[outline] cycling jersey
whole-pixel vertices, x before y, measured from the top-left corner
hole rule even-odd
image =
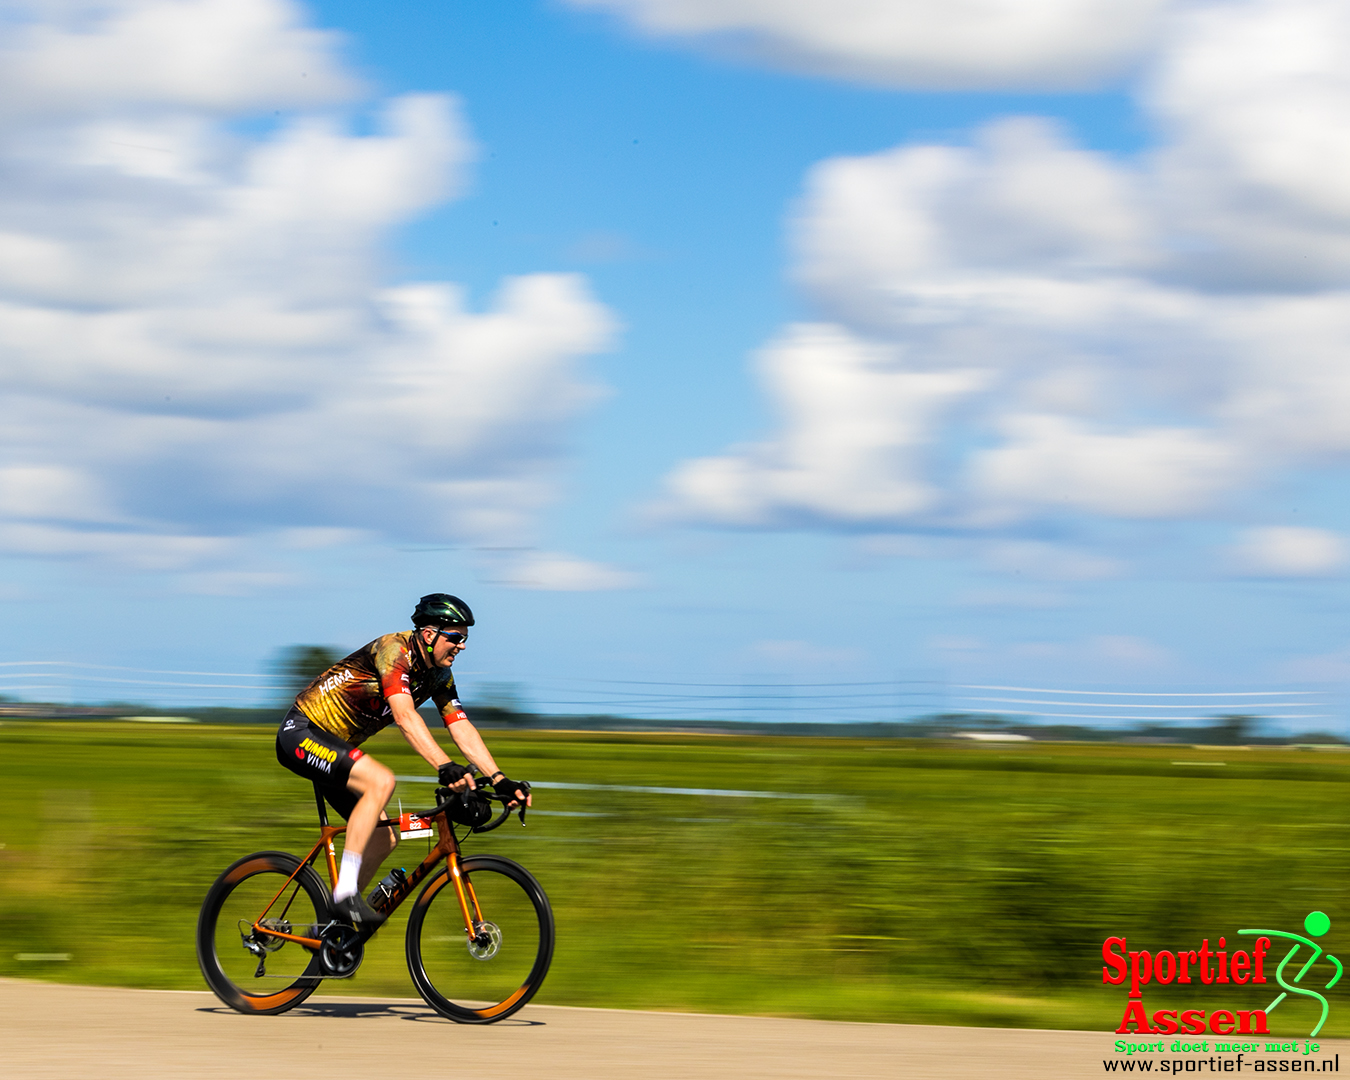
[[[459,703],[451,669],[434,666],[416,629],[381,636],[337,663],[315,679],[297,696],[296,707],[317,727],[334,734],[353,747],[393,722],[388,697],[400,693],[411,694],[415,707],[430,699],[435,703],[446,725],[467,718]]]

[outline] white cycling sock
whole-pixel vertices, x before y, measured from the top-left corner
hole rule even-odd
[[[359,874],[362,862],[362,854],[344,851],[342,858],[339,878],[333,894],[335,901],[342,901],[358,892],[358,884]]]

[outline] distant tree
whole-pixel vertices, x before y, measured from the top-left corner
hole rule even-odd
[[[279,685],[278,695],[287,701],[291,700],[315,678],[347,654],[329,646],[295,644],[282,648],[278,653],[273,666]]]
[[[1257,718],[1249,715],[1226,715],[1214,719],[1207,735],[1216,745],[1243,745],[1255,734]]]
[[[475,690],[471,699],[466,702],[471,715],[489,726],[508,726],[518,724],[526,718],[520,684],[512,682],[487,682]]]
[[[485,682],[480,691],[474,695],[473,704],[477,707],[493,708],[507,713],[518,713],[523,711],[521,691],[520,684],[513,682]]]

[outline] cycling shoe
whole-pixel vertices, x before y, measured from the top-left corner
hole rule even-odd
[[[340,918],[359,928],[366,929],[373,929],[381,925],[387,920],[387,916],[372,908],[358,892],[351,896],[333,903],[334,911]]]

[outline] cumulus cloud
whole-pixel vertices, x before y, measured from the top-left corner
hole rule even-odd
[[[1242,573],[1263,576],[1290,577],[1314,577],[1325,576],[1343,569],[1350,554],[1350,546],[1343,537],[1324,529],[1308,527],[1278,526],[1247,529],[1232,552],[1236,570]]]
[[[1125,569],[1120,561],[1090,552],[1044,541],[1015,540],[992,543],[984,552],[985,563],[995,570],[1039,580],[1056,581],[1077,581],[1096,580],[1115,577]]]
[[[0,438],[0,550],[28,554],[84,555],[147,568],[197,570],[202,587],[224,592],[270,580],[265,569],[235,567],[251,534],[271,534],[281,547],[322,545],[361,535],[490,543],[529,541],[537,511],[550,500],[571,422],[600,393],[580,365],[582,357],[606,346],[615,324],[580,277],[540,273],[507,280],[486,310],[472,310],[452,283],[381,281],[382,246],[392,229],[462,189],[475,149],[455,99],[411,94],[379,103],[373,133],[352,135],[340,109],[357,87],[340,62],[334,37],[308,28],[285,0],[119,0],[100,4],[11,4],[0,32],[0,375],[8,410]],[[264,134],[240,136],[233,122],[260,109],[286,114]]]
[[[1186,429],[1146,428],[1117,433],[1094,431],[1074,419],[1051,415],[1013,415],[1003,422],[1007,440],[998,448],[971,455],[971,478],[978,493],[988,498],[992,507],[1005,502],[1011,507],[1040,506],[1070,508],[1090,513],[1129,517],[1171,517],[1203,509],[1211,494],[1226,487],[1238,471],[1233,450],[1205,434]]]
[[[1152,42],[1168,9],[1179,5],[1168,0],[564,0],[572,7],[613,13],[647,35],[692,40],[718,51],[791,70],[886,86],[944,89],[1002,87],[1064,87],[1097,83],[1123,69]]]
[[[1129,159],[1083,149],[1052,122],[1034,117],[1002,118],[974,132],[967,145],[907,145],[870,155],[828,160],[812,169],[792,218],[793,274],[825,318],[813,336],[849,346],[768,349],[759,369],[766,394],[778,405],[779,428],[761,441],[679,466],[670,476],[667,511],[690,521],[745,525],[806,524],[852,530],[862,520],[896,529],[935,528],[978,533],[1051,518],[1177,519],[1217,514],[1277,473],[1350,453],[1350,366],[1350,163],[1342,118],[1350,112],[1350,8],[1323,0],[1244,0],[1176,11],[1154,50],[1137,93],[1163,134],[1159,147]],[[852,397],[797,389],[841,384],[857,387]],[[787,349],[793,364],[771,359]]]
[[[941,409],[978,388],[983,378],[978,371],[913,372],[904,370],[889,350],[868,344],[838,326],[794,326],[761,356],[761,372],[784,422],[780,437],[739,449],[733,454],[688,462],[672,476],[669,512],[696,505],[707,518],[724,524],[761,526],[817,519],[864,524],[897,519],[923,511],[935,500],[936,492],[921,479],[919,454]]]
[[[826,670],[856,667],[867,657],[863,650],[850,648],[834,648],[822,645],[816,641],[788,640],[761,640],[750,645],[742,653],[745,662],[778,671],[784,671],[796,673],[804,671],[816,672]]]
[[[532,552],[508,561],[499,574],[503,582],[517,588],[545,591],[603,591],[633,588],[640,584],[641,578],[634,572],[609,565],[576,558],[565,554],[548,552]]]
[[[87,115],[125,107],[161,108],[169,103],[213,111],[322,105],[353,95],[359,87],[334,54],[337,35],[304,26],[296,6],[276,0],[6,0],[0,7],[6,29],[0,45],[0,115],[39,117]]]

